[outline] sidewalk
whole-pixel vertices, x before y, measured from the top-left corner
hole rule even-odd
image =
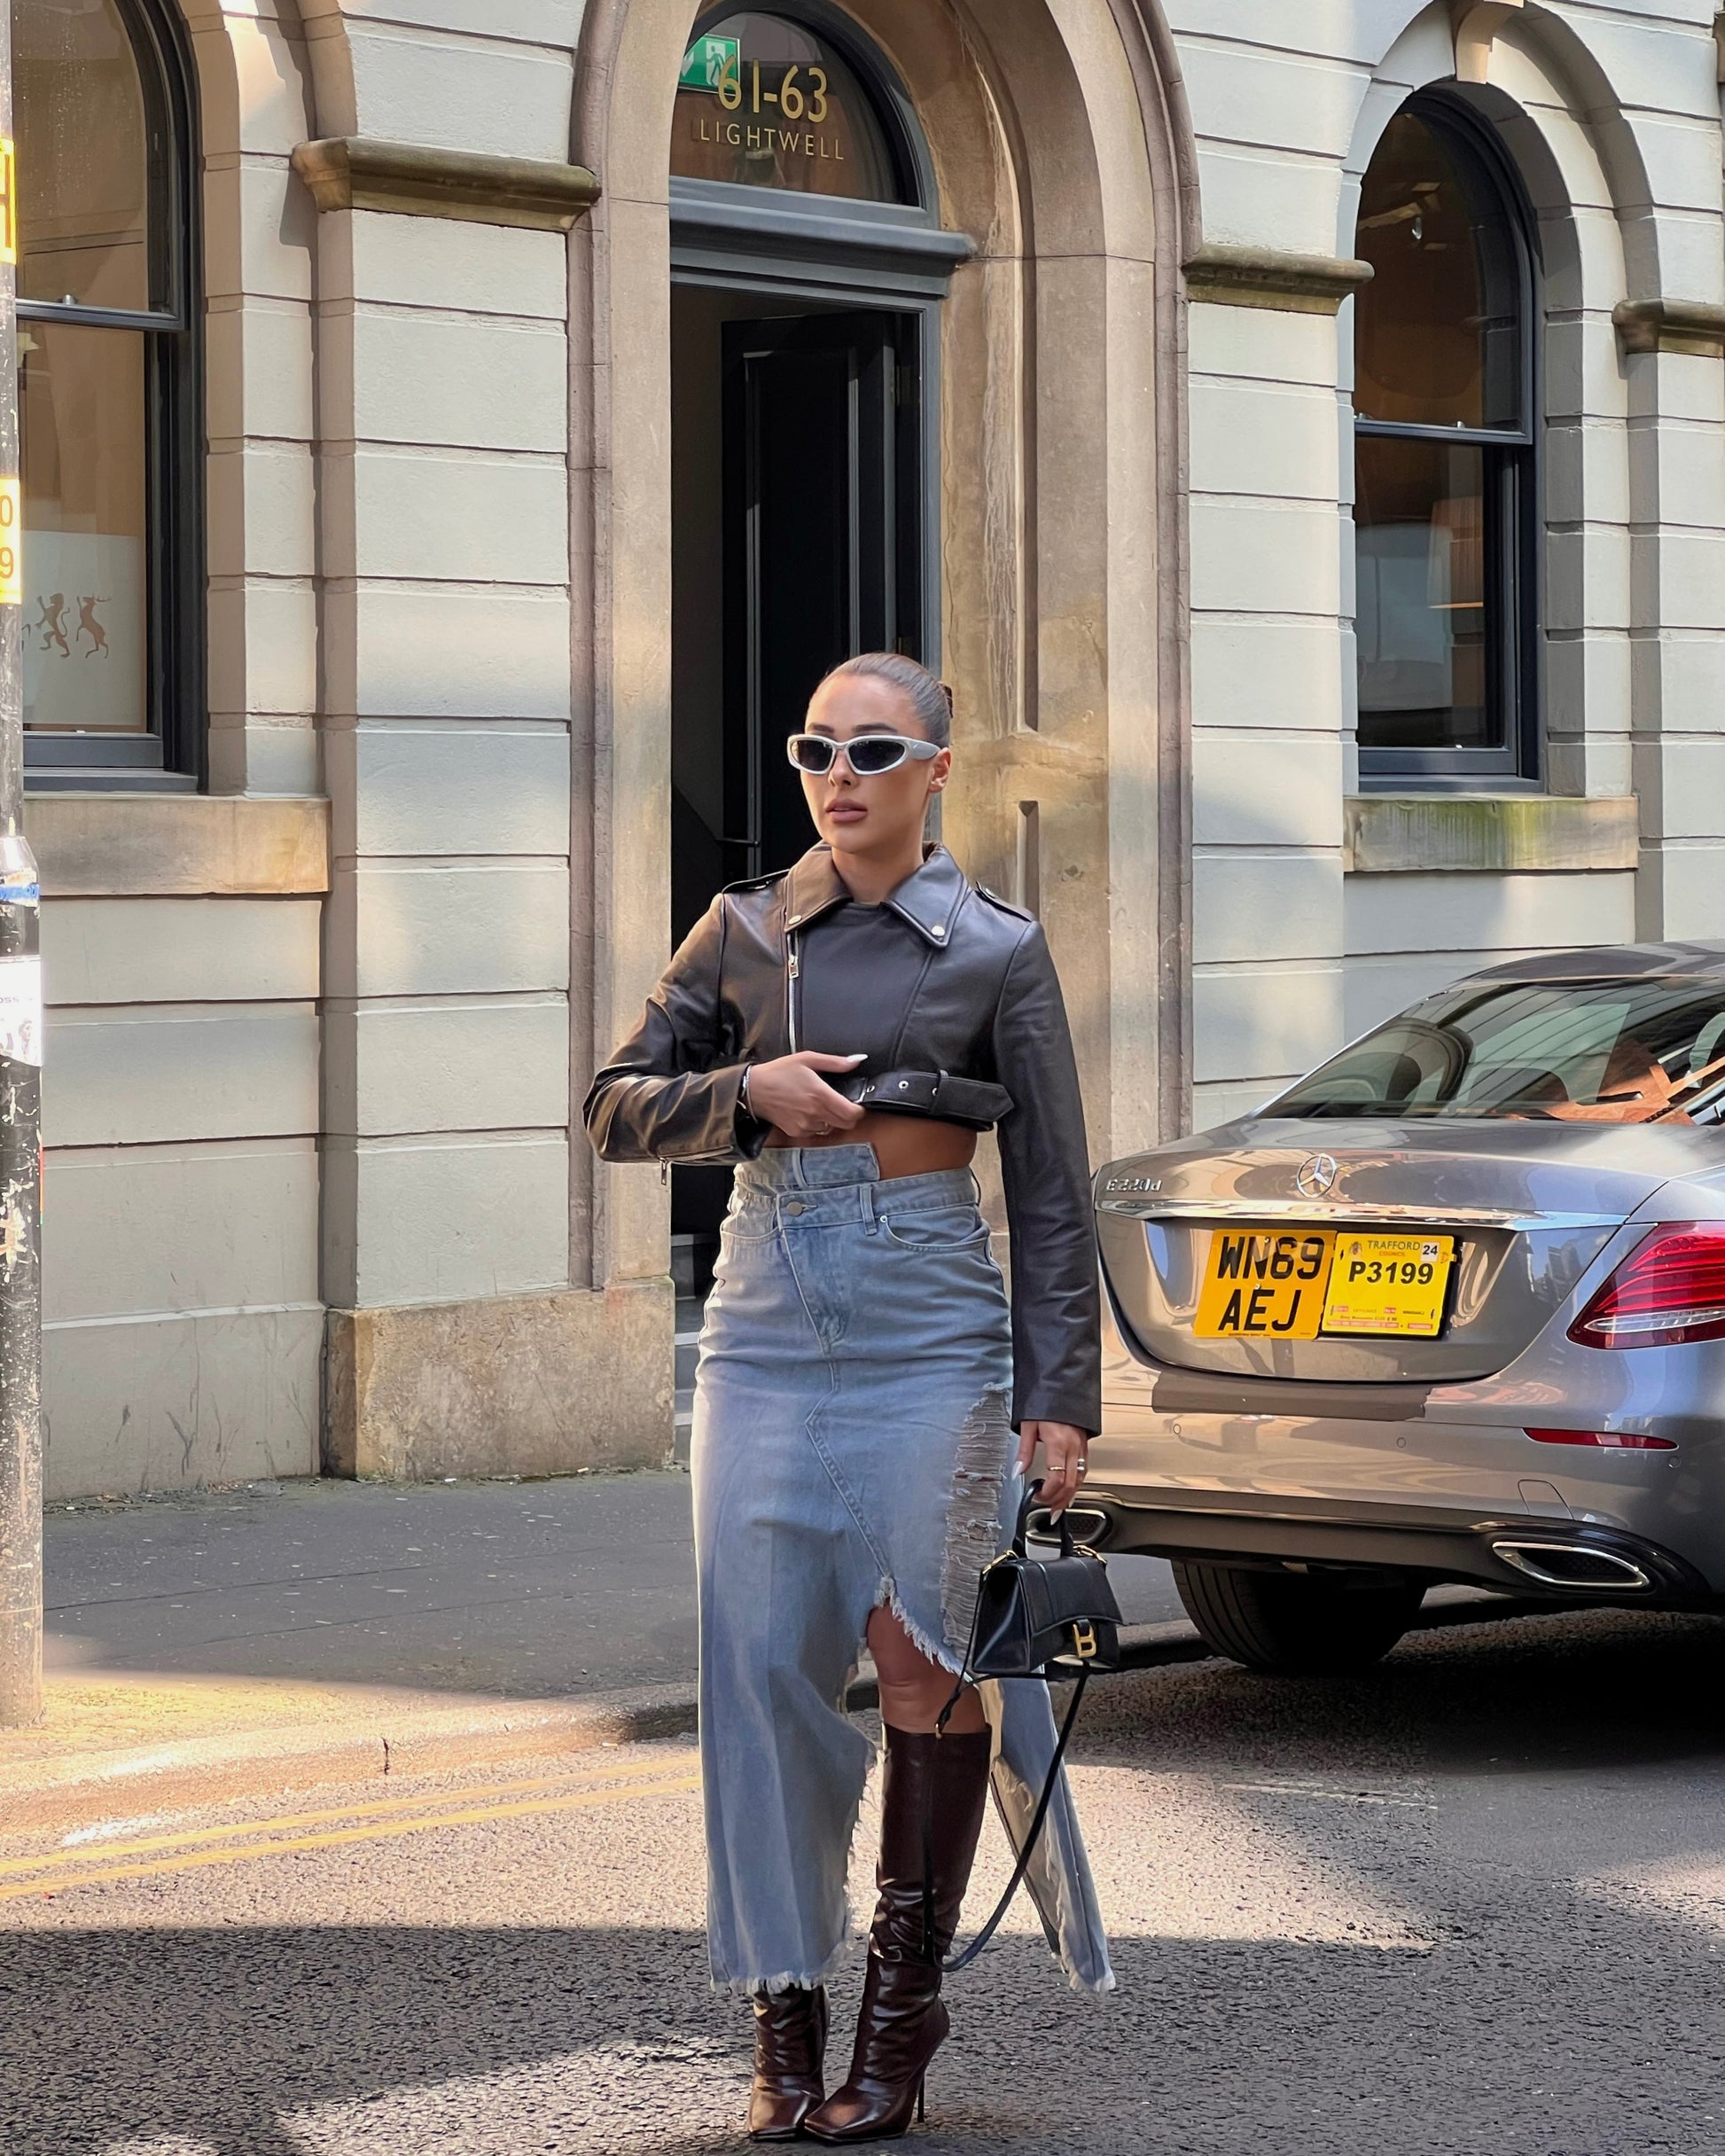
[[[688,1476],[669,1473],[403,1487],[326,1481],[263,1483],[183,1496],[55,1505],[46,1519],[48,1715],[38,1729],[0,1735],[0,1824],[73,1826],[256,1792],[571,1750],[691,1730],[695,1715],[696,1605]],[[1112,1568],[1136,1660],[1191,1659],[1203,1652],[1159,1562],[1122,1558]]]

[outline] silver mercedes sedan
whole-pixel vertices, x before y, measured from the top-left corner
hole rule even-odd
[[[1104,1423],[1074,1526],[1104,1550],[1170,1558],[1190,1619],[1214,1650],[1262,1670],[1322,1672],[1361,1667],[1389,1650],[1432,1584],[1449,1581],[1568,1601],[1725,1609],[1725,944],[1666,944],[1575,951],[1518,961],[1468,977],[1369,1034],[1249,1117],[1104,1168],[1095,1188],[1105,1301]]]

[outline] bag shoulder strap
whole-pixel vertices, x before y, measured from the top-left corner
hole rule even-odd
[[[1073,1686],[1073,1695],[1062,1725],[1043,1789],[1011,1878],[998,1903],[978,1935],[959,1954],[939,1964],[943,1974],[955,1974],[968,1966],[990,1942],[1026,1875],[1049,1812],[1090,1673],[1082,1668]],[[932,1840],[933,1822],[925,1820],[924,1905],[925,1953],[933,1960],[934,1902]]]

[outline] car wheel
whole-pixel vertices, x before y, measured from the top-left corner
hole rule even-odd
[[[1256,1670],[1279,1674],[1335,1675],[1362,1669],[1380,1660],[1403,1635],[1421,1605],[1424,1586],[1395,1578],[1366,1582],[1321,1574],[1276,1573],[1206,1561],[1175,1562],[1171,1568],[1181,1600],[1203,1640],[1217,1652]]]

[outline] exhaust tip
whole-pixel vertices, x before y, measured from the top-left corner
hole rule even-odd
[[[1492,1542],[1493,1552],[1506,1564],[1541,1584],[1573,1591],[1644,1592],[1654,1584],[1647,1571],[1627,1557],[1588,1544],[1547,1539]]]
[[[1065,1518],[1074,1538],[1081,1543],[1094,1545],[1101,1543],[1111,1531],[1112,1523],[1108,1514],[1095,1507],[1075,1504],[1068,1508]],[[1047,1508],[1036,1507],[1031,1512],[1027,1523],[1028,1535],[1038,1540],[1058,1540],[1059,1533],[1058,1526]]]

